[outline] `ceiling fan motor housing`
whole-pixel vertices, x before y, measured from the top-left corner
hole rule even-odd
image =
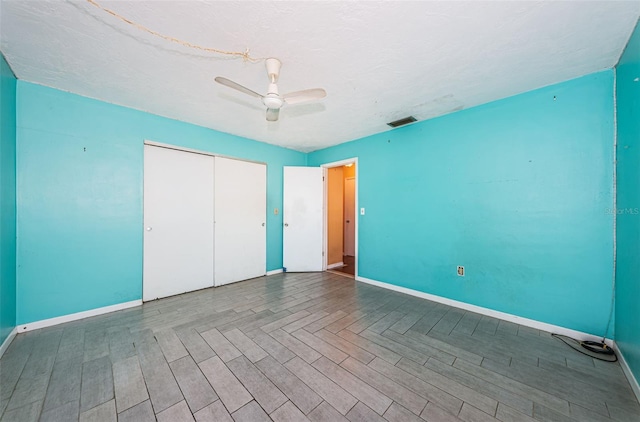
[[[262,98],[263,104],[269,108],[279,109],[283,104],[283,99],[280,97],[277,85],[274,83],[269,83],[267,94]]]
[[[283,100],[282,99],[278,94],[268,93],[267,95],[262,98],[263,104],[268,108],[277,109],[281,108],[283,104]]]

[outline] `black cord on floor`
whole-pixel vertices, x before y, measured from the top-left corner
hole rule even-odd
[[[570,337],[558,334],[552,333],[552,336],[558,339],[577,351],[590,357],[600,360],[610,362],[616,362],[618,359],[615,351],[604,342],[584,341],[577,340]],[[590,353],[584,352],[581,348],[587,349]]]

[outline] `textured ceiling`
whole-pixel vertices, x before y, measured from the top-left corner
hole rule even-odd
[[[504,2],[408,2],[336,1],[329,2],[245,1],[127,1],[97,0],[100,4],[155,31],[199,45],[234,51],[249,49],[252,57],[278,57],[283,63],[279,84],[281,93],[319,87],[325,88],[329,95],[319,103],[283,107],[279,122],[266,122],[263,104],[259,100],[214,83],[214,76],[224,76],[261,93],[266,93],[267,79],[263,62],[251,63],[195,50],[157,38],[117,19],[85,1],[0,1],[1,47],[17,78],[261,141],[303,151],[310,151],[391,129],[385,123],[411,114],[423,120],[615,66],[640,14],[640,1]]]

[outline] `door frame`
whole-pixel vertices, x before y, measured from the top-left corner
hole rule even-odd
[[[359,197],[358,193],[359,185],[359,171],[358,156],[337,161],[319,165],[323,170],[323,184],[324,188],[323,207],[323,222],[324,226],[323,231],[323,271],[327,271],[328,261],[328,189],[328,168],[340,167],[352,163],[356,165],[355,174],[354,198],[355,210],[355,224],[354,228],[355,232],[354,247],[355,256],[354,257],[354,261],[355,271],[354,278],[358,279],[358,263],[359,259],[358,242],[359,208]]]

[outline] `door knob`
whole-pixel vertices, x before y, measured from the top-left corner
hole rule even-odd
[[[346,223],[350,223],[350,220],[346,220]]]
[[[285,223],[284,226],[287,227],[288,227],[288,223]]]
[[[264,221],[262,224],[263,228],[265,225]]]
[[[147,227],[146,229],[147,231],[151,231],[152,229],[152,227]]]

